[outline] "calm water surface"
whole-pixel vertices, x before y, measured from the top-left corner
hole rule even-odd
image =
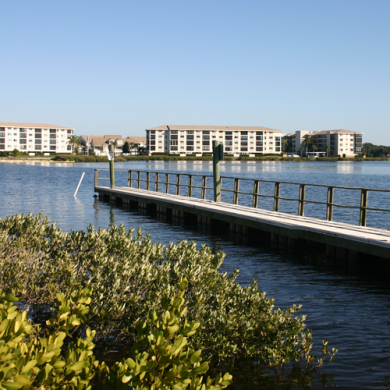
[[[316,255],[314,249],[310,248],[299,254],[289,253],[266,245],[254,246],[242,245],[221,234],[207,234],[198,229],[160,222],[153,218],[95,199],[93,189],[94,168],[107,168],[107,164],[37,164],[0,164],[1,199],[0,206],[0,218],[17,213],[37,213],[41,211],[65,231],[85,229],[91,223],[97,228],[122,223],[129,228],[141,228],[155,240],[165,243],[186,239],[211,246],[215,250],[227,253],[223,269],[229,272],[237,268],[241,270],[239,282],[244,285],[250,283],[252,279],[257,279],[260,287],[275,299],[275,305],[284,308],[295,303],[303,305],[302,313],[307,315],[307,324],[314,332],[315,352],[318,352],[322,339],[327,337],[330,346],[339,348],[335,362],[325,367],[322,371],[333,376],[334,384],[342,388],[390,388],[390,287],[386,263],[369,265],[365,268],[352,269],[343,264],[330,262]],[[289,163],[267,162],[263,163],[224,163],[221,169],[223,175],[235,177],[384,189],[389,189],[390,162],[336,163]],[[146,162],[116,163],[116,169],[151,170],[155,171],[209,174],[213,170],[210,163]],[[368,225],[390,229],[389,218],[378,213],[368,213]],[[375,197],[370,195],[370,206],[379,205],[390,209],[390,196],[386,194]],[[357,223],[357,213],[336,211],[335,220]],[[324,208],[306,206],[306,215],[324,218]],[[354,195],[335,191],[342,204],[349,204],[357,199]],[[296,203],[282,202],[281,207],[283,211],[296,213]],[[72,195],[83,171],[85,176],[76,199]],[[118,185],[126,183],[127,174],[117,172]],[[306,195],[314,199],[322,199],[323,193],[319,191]],[[311,387],[319,389],[324,387],[315,377]],[[263,185],[260,193],[272,193],[273,188]],[[297,189],[282,188],[282,196],[292,193]],[[264,197],[260,207],[271,208],[270,202]],[[244,204],[251,201],[243,197],[239,200]],[[246,388],[261,388],[253,384]],[[280,384],[273,388],[283,388]]]

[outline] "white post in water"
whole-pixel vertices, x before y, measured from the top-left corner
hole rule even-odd
[[[81,183],[85,174],[85,172],[83,172],[77,186],[76,191],[75,189],[74,197],[76,197],[76,195],[80,186]]]

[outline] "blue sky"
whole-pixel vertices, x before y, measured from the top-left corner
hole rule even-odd
[[[270,127],[289,132],[300,129],[315,130],[344,128],[365,133],[364,141],[390,145],[390,0],[288,0],[262,1],[166,0],[162,1],[104,0],[49,0],[0,0],[0,12],[2,20],[0,78],[0,121],[52,123],[76,128],[76,134],[101,134],[144,135],[146,128],[166,124],[219,125],[253,125]]]

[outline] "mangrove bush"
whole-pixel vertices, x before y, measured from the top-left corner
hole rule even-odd
[[[177,295],[177,285],[185,278],[188,285],[183,295],[187,309],[178,320],[178,325],[199,323],[196,335],[188,340],[188,348],[194,351],[201,350],[204,357],[214,366],[220,363],[231,364],[235,362],[257,362],[270,366],[282,366],[289,362],[311,364],[317,359],[312,353],[312,335],[305,325],[305,316],[299,315],[300,306],[295,305],[285,310],[275,308],[272,299],[267,298],[265,293],[259,290],[256,281],[244,288],[236,282],[239,270],[229,274],[219,271],[225,255],[221,253],[213,254],[207,246],[197,247],[196,243],[184,241],[166,246],[152,240],[140,230],[136,233],[131,229],[127,232],[123,225],[96,230],[90,225],[86,231],[73,231],[66,233],[40,215],[15,215],[0,220],[0,289],[18,297],[20,306],[27,310],[34,323],[44,328],[54,315],[48,308],[57,306],[58,293],[70,298],[75,291],[91,288],[88,304],[88,312],[83,313],[83,322],[94,334],[95,354],[99,360],[111,363],[119,360],[118,355],[126,359],[139,341],[139,329],[152,311],[161,312],[161,303],[164,297],[172,299]],[[322,357],[317,360],[322,365],[327,354],[331,361],[337,350],[328,351],[327,340],[323,340]],[[121,368],[128,376],[131,367]]]

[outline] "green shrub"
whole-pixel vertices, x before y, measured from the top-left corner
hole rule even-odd
[[[98,365],[92,353],[94,347],[93,340],[95,332],[86,327],[85,337],[70,342],[71,335],[84,321],[89,310],[86,305],[90,300],[90,293],[91,289],[87,287],[80,292],[73,292],[69,300],[62,293],[57,294],[55,311],[51,319],[47,321],[47,326],[44,330],[32,325],[27,319],[27,310],[20,313],[17,307],[11,303],[18,300],[10,293],[6,294],[0,289],[0,387],[7,390],[20,389],[57,389],[61,388],[72,389],[90,389],[89,384],[91,380],[95,375]]]
[[[85,326],[92,289],[89,285],[80,291],[73,291],[68,299],[62,292],[57,294],[52,316],[47,320],[45,329],[34,326],[27,319],[27,311],[19,312],[17,306],[13,305],[17,298],[0,290],[0,388],[9,390],[18,389],[90,389],[95,388],[116,389],[143,389],[147,388],[164,389],[182,389],[186,388],[208,390],[226,388],[231,382],[231,377],[227,372],[222,378],[220,375],[213,379],[208,378],[202,386],[203,376],[208,370],[208,362],[201,363],[200,352],[187,348],[187,338],[196,333],[199,323],[185,321],[183,326],[178,319],[186,314],[183,295],[188,282],[183,278],[179,284],[176,298],[163,298],[159,312],[151,311],[148,318],[137,326],[138,341],[127,358],[110,365],[98,362],[93,354],[94,346],[93,342],[96,332]],[[85,339],[79,336],[85,334]]]
[[[85,160],[82,162],[95,162],[97,161],[97,157],[95,156],[84,156],[83,160]],[[81,160],[78,161],[81,162]]]
[[[222,253],[213,254],[210,248],[203,246],[198,250],[195,243],[183,241],[166,247],[159,243],[153,243],[149,236],[143,236],[141,230],[133,237],[133,230],[127,232],[123,226],[95,231],[91,225],[87,231],[65,233],[40,215],[15,215],[0,221],[0,286],[5,292],[14,289],[22,304],[29,305],[43,324],[48,319],[44,307],[53,305],[53,295],[62,292],[66,295],[89,284],[93,287],[90,309],[85,323],[97,332],[97,350],[103,351],[111,347],[124,354],[133,347],[138,338],[135,327],[147,317],[150,310],[158,310],[160,298],[164,296],[173,297],[179,280],[184,277],[188,279],[188,287],[185,297],[188,304],[187,321],[200,323],[196,338],[189,340],[189,347],[195,350],[202,349],[205,356],[212,363],[238,361],[258,361],[265,365],[278,366],[291,362],[313,363],[311,332],[304,325],[305,316],[297,317],[300,307],[295,305],[285,310],[274,308],[272,299],[268,299],[257,287],[257,282],[244,288],[235,282],[239,271],[228,274],[219,272],[224,257]],[[105,352],[99,352],[103,361]],[[332,359],[334,350],[329,353]]]

